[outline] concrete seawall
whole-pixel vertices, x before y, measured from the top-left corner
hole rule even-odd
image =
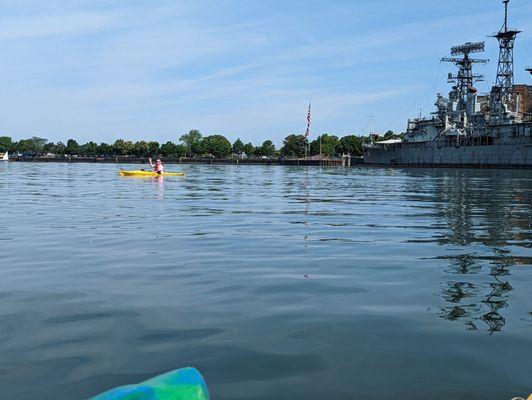
[[[225,165],[283,165],[292,166],[296,165],[305,166],[327,166],[336,167],[349,166],[350,162],[347,158],[341,159],[227,159],[205,158],[170,158],[162,158],[163,162],[167,164],[202,164]],[[146,158],[120,157],[53,157],[19,157],[10,160],[16,162],[28,162],[51,163],[55,162],[70,163],[98,163],[121,164],[147,164]]]

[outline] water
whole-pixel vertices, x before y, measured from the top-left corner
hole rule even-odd
[[[83,399],[118,385],[135,382],[188,364],[203,371],[215,400],[326,399],[504,399],[532,392],[532,171],[389,169],[333,169],[250,166],[166,166],[188,172],[187,178],[143,179],[117,177],[117,165],[0,163],[0,361],[0,399]]]

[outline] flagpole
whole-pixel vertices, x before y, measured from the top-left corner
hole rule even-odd
[[[308,158],[310,155],[310,141],[309,141],[311,122],[311,103],[309,100],[309,106],[307,116],[307,128],[305,136],[308,142],[307,146],[305,146],[305,158]],[[308,152],[307,154],[307,150],[308,148]],[[308,157],[307,155],[308,153]]]

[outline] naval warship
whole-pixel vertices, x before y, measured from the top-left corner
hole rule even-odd
[[[429,118],[420,117],[408,121],[407,129],[402,138],[380,141],[373,140],[364,146],[364,163],[371,164],[409,166],[431,166],[515,168],[532,168],[532,85],[514,85],[514,66],[513,51],[516,38],[520,31],[508,28],[508,4],[510,0],[503,0],[505,11],[504,23],[500,31],[493,36],[499,43],[499,57],[496,81],[489,94],[479,94],[474,84],[484,77],[473,72],[473,66],[477,64],[486,64],[488,60],[471,57],[473,53],[483,52],[485,48],[484,42],[468,43],[451,48],[451,56],[441,60],[454,64],[458,69],[457,74],[448,74],[448,82],[454,84],[447,98],[438,93],[435,103],[436,109]],[[532,75],[532,69],[527,69]]]

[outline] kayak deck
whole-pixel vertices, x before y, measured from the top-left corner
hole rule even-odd
[[[119,173],[120,176],[127,176],[148,177],[169,176],[185,176],[186,174],[182,172],[164,172],[161,174],[159,174],[153,171],[133,170],[120,170]]]
[[[199,371],[194,368],[182,368],[159,376],[137,384],[122,386],[109,391],[92,398],[92,400],[192,400],[209,400],[210,396],[205,382]]]

